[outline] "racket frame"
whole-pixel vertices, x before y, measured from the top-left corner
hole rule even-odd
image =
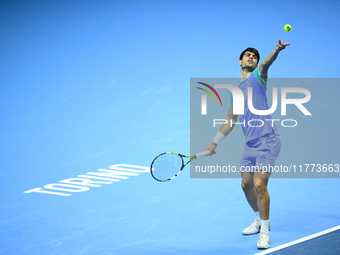
[[[150,169],[151,174],[154,179],[160,182],[164,182],[169,181],[174,178],[183,170],[185,166],[189,164],[192,160],[196,159],[196,155],[192,156],[188,156],[175,152],[164,152],[159,155],[153,160],[151,164]],[[182,162],[182,166],[177,173],[173,176],[165,180],[161,180],[156,178],[153,174],[153,169],[152,167],[154,163],[157,159],[158,158],[167,154],[173,154],[177,155],[181,158]],[[184,162],[183,158],[187,158],[189,159],[185,164]]]

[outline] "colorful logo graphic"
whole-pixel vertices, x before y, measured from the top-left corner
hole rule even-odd
[[[206,115],[207,113],[207,103],[206,94],[202,94],[201,99],[201,113],[202,115]],[[211,90],[218,98],[221,105],[222,107],[222,102],[220,97],[219,95],[213,87],[207,84],[200,82],[196,82],[198,83],[205,86]],[[213,100],[215,104],[216,105],[217,105],[216,101],[214,97],[211,92],[206,89],[200,87],[196,87],[201,90],[202,90],[208,94]]]
[[[207,84],[200,82],[196,82],[207,87],[212,91],[213,91],[218,98],[220,102],[220,103],[222,107],[222,102],[220,97],[216,90],[214,88]],[[209,96],[210,95],[213,100],[215,104],[216,105],[217,105],[216,101],[213,95],[207,90],[203,88],[199,87],[197,87],[197,88],[202,90],[206,92]]]

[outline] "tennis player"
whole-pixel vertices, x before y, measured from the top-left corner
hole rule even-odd
[[[270,239],[269,235],[270,225],[269,217],[270,197],[267,189],[268,181],[281,147],[280,137],[273,121],[271,115],[257,115],[251,112],[248,107],[248,88],[252,88],[252,103],[255,109],[260,110],[269,110],[266,94],[268,70],[278,56],[279,52],[286,48],[291,43],[283,43],[279,39],[274,51],[258,66],[260,58],[259,52],[253,48],[247,48],[240,54],[239,64],[241,68],[241,82],[237,85],[242,91],[245,98],[244,115],[239,115],[239,125],[241,123],[245,139],[244,151],[241,158],[241,164],[242,188],[249,204],[255,212],[256,219],[250,226],[243,230],[243,235],[248,235],[260,233],[259,239],[257,245],[258,249],[265,249],[270,247]],[[215,154],[217,145],[232,131],[235,124],[237,122],[238,116],[233,114],[233,99],[231,95],[229,112],[225,122],[211,144],[206,148],[210,153],[209,155]]]

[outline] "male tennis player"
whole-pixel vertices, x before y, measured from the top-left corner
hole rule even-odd
[[[248,107],[248,88],[252,88],[252,103],[255,109],[260,110],[269,110],[266,97],[268,69],[276,59],[280,51],[286,48],[291,43],[283,43],[279,39],[274,51],[258,66],[260,56],[257,50],[253,48],[248,48],[241,53],[239,63],[241,70],[242,81],[238,84],[244,95],[245,102],[244,109],[244,115],[239,116],[245,138],[245,144],[244,151],[241,158],[241,164],[242,188],[249,204],[256,214],[256,219],[250,226],[243,230],[244,235],[256,234],[260,232],[259,240],[256,246],[260,249],[265,249],[270,247],[270,242],[269,233],[270,227],[269,216],[270,198],[267,189],[268,181],[275,163],[275,161],[280,152],[281,144],[278,132],[272,119],[271,115],[257,115],[251,112]],[[231,96],[229,112],[225,122],[211,144],[206,148],[210,153],[210,155],[215,154],[215,150],[217,146],[232,130],[237,120],[238,116],[233,114],[233,99]]]

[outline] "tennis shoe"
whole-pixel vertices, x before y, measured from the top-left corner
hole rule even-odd
[[[261,228],[261,220],[258,218],[256,218],[254,222],[248,227],[246,228],[242,231],[243,235],[250,235],[259,233]],[[271,229],[271,225],[269,221],[269,230]]]
[[[257,244],[257,248],[260,249],[266,249],[270,247],[270,241],[269,232],[265,231],[261,231],[260,233],[259,240]]]

